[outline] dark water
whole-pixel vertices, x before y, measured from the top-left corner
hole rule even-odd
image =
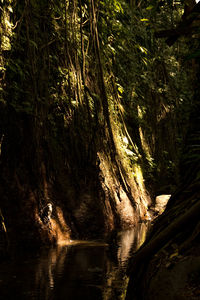
[[[80,299],[91,300],[112,300],[124,299],[128,280],[127,276],[125,275],[126,267],[131,252],[136,250],[144,241],[146,232],[146,225],[142,224],[137,228],[119,233],[110,247],[105,243],[73,241],[68,245],[64,245],[43,251],[39,256],[30,259],[21,258],[11,262],[0,263],[0,300],[14,299],[25,300],[33,300],[38,299],[45,300],[49,299],[62,300],[76,300]]]

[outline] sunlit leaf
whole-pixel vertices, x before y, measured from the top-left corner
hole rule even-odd
[[[137,48],[143,53],[147,54],[148,52],[148,50],[146,48],[139,45],[137,45]]]
[[[146,58],[142,58],[143,63],[144,63],[146,66],[148,62]]]
[[[12,5],[11,7],[10,5],[6,8],[12,13],[13,13]]]
[[[171,258],[178,256],[179,252],[178,254],[178,249],[177,251],[170,255],[169,259],[173,259]]]
[[[150,10],[154,8],[154,7],[155,6],[151,5],[147,7],[146,10]]]
[[[123,91],[123,87],[122,86],[118,86],[118,90],[122,95]]]

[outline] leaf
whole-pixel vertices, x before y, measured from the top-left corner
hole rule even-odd
[[[171,265],[170,261],[169,263],[168,261],[165,266],[167,267],[165,268],[169,268]]]
[[[118,88],[118,92],[119,90],[120,94],[122,94],[124,90],[122,86],[119,85]]]
[[[10,5],[6,8],[12,13],[13,13],[13,10],[11,6]]]
[[[154,7],[155,6],[151,5],[147,7],[146,10],[150,10],[154,8]]]
[[[143,63],[147,66],[148,62],[146,58],[142,58]]]
[[[30,43],[37,49],[38,49],[38,46],[35,41],[31,40],[30,39]]]
[[[178,254],[178,250],[177,249],[175,253],[174,251],[174,253],[170,255],[169,259],[173,259],[171,258],[178,256],[179,252]]]
[[[137,48],[143,53],[147,54],[148,50],[145,48],[139,45],[137,45]]]
[[[108,46],[111,50],[114,55],[116,52],[116,50],[109,44]]]

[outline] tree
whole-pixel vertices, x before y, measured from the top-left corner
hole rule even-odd
[[[182,278],[187,278],[189,285],[189,279],[192,274],[195,276],[195,267],[188,268],[190,259],[195,261],[196,254],[196,249],[199,249],[199,220],[198,216],[199,212],[199,198],[198,194],[199,184],[199,156],[196,151],[199,147],[199,140],[197,137],[199,130],[199,117],[197,113],[199,109],[199,89],[197,89],[193,97],[193,101],[190,107],[190,124],[187,131],[184,149],[180,163],[181,167],[180,182],[179,186],[170,199],[165,212],[156,222],[147,240],[143,246],[132,258],[130,265],[130,279],[126,299],[161,299],[161,297],[175,297],[179,287],[177,282],[173,282],[170,291],[167,283],[170,277],[179,276],[178,272],[179,268],[178,266],[182,265]],[[182,279],[181,283],[183,294],[187,297],[195,296],[191,293],[190,286],[186,287],[186,280]],[[194,79],[196,83],[199,77],[199,58],[195,62],[196,66]],[[162,274],[164,278],[159,280],[160,288],[155,286],[155,283]],[[176,28],[173,33],[176,38],[183,33],[177,34]],[[196,41],[190,38],[190,43],[195,45]],[[177,28],[186,22],[183,20]],[[163,31],[167,36],[170,31]],[[163,36],[161,33],[156,36]],[[170,265],[170,272],[167,270]],[[169,44],[169,40],[165,41]],[[150,293],[151,297],[147,297]]]

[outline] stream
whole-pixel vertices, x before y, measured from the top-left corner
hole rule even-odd
[[[111,244],[93,241],[89,242],[79,241],[71,241],[66,245],[62,245],[49,249],[43,250],[38,256],[29,258],[19,257],[12,261],[7,261],[0,264],[0,300],[16,299],[23,300],[48,300],[78,300],[82,299],[89,300],[112,300],[124,299],[128,282],[128,279],[125,273],[127,264],[131,253],[137,250],[145,240],[147,228],[147,224],[141,223],[138,227],[124,231],[118,233]]]

